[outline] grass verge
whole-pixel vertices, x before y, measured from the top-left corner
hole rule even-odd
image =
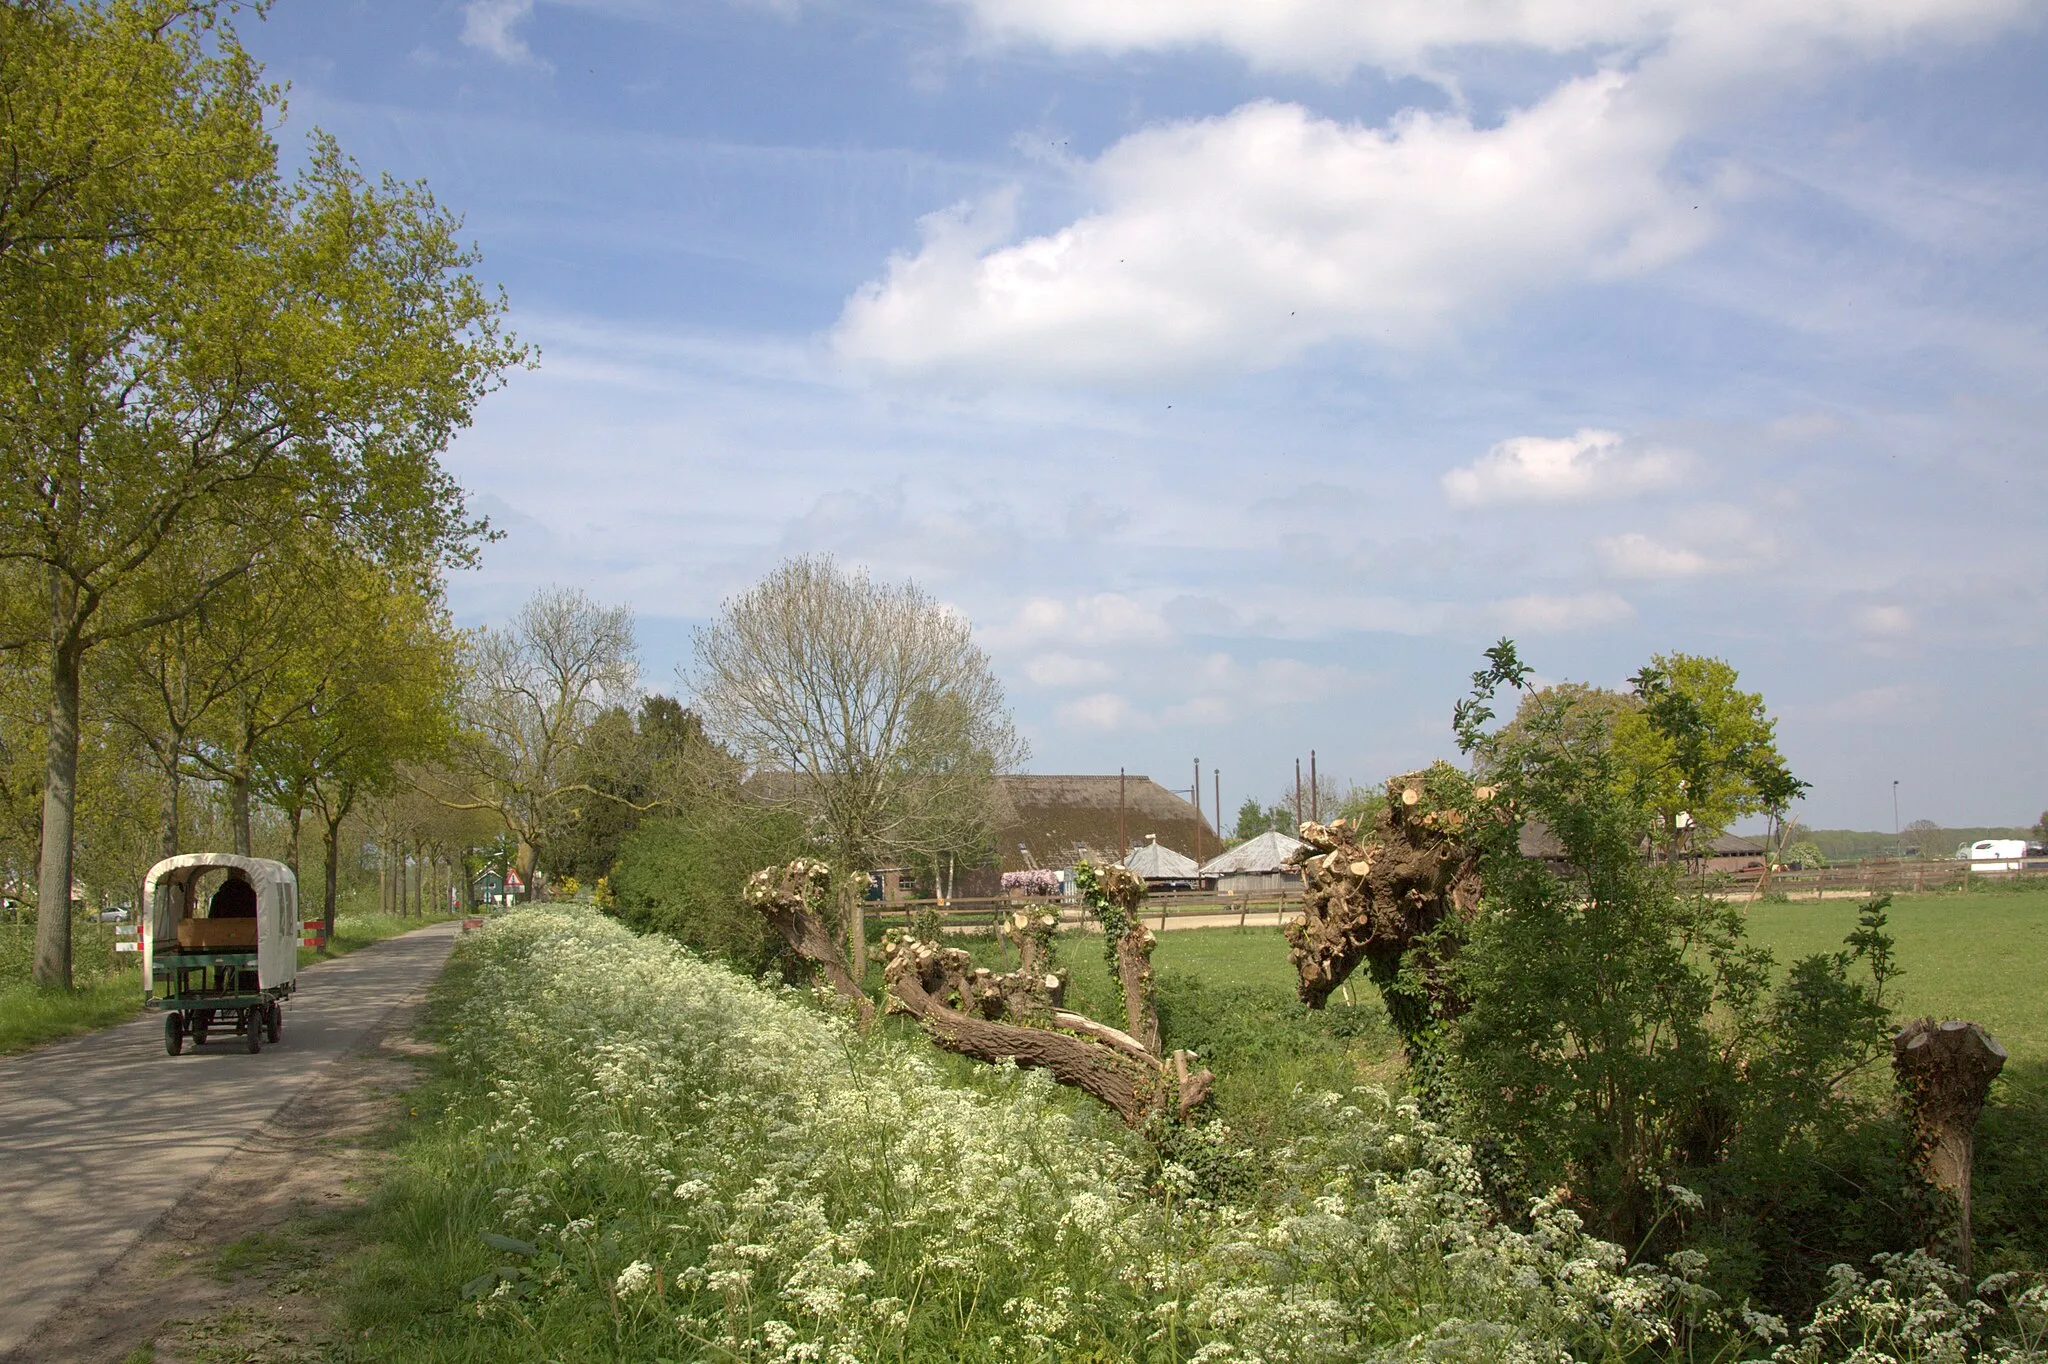
[[[51,1041],[120,1023],[136,1015],[142,1009],[139,973],[131,969],[102,975],[71,991],[47,991],[24,982],[0,988],[0,1055],[17,1053]]]

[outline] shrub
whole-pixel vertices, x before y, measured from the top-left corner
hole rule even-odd
[[[646,822],[628,837],[607,884],[615,916],[637,929],[664,933],[705,956],[720,960],[749,975],[774,970],[788,974],[797,968],[781,939],[740,895],[748,877],[763,866],[787,862],[806,849],[801,827],[794,816],[747,805],[708,804],[677,818]]]

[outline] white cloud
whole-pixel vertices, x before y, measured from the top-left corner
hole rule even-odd
[[[1147,719],[1122,696],[1114,693],[1098,693],[1061,705],[1054,714],[1060,725],[1075,728],[1114,731],[1149,727]]]
[[[1900,713],[1917,695],[1917,689],[1908,685],[1894,684],[1859,690],[1817,703],[1786,708],[1804,720],[1828,723],[1863,724],[1881,720]]]
[[[1627,497],[1671,486],[1682,476],[1686,461],[1679,453],[1665,450],[1631,450],[1617,432],[1585,428],[1567,437],[1520,436],[1499,442],[1476,462],[1447,472],[1441,483],[1452,506],[1471,507],[1508,503],[1553,503]]]
[[[888,373],[958,375],[972,380],[1124,383],[1189,372],[1273,368],[1323,343],[1350,342],[1397,349],[1426,345],[1535,293],[1643,272],[1685,254],[1713,233],[1721,168],[1704,168],[1707,185],[1687,185],[1669,171],[1674,152],[1695,133],[1750,112],[1781,89],[1809,87],[1817,68],[1984,34],[2029,12],[2029,0],[1512,0],[963,0],[990,39],[1114,51],[1220,44],[1264,65],[1337,74],[1361,63],[1438,73],[1453,93],[1452,112],[1405,111],[1382,128],[1330,120],[1293,103],[1254,102],[1225,115],[1146,127],[1073,168],[1074,192],[1092,208],[1059,230],[1018,240],[1016,187],[927,216],[921,243],[848,299],[831,340],[841,360]],[[1600,69],[1563,81],[1541,99],[1486,126],[1466,118],[1450,54],[1471,45],[1599,54]]]
[[[1816,47],[1884,48],[1946,30],[1971,35],[2027,10],[2022,0],[1767,0],[1345,0],[958,0],[990,40],[1038,43],[1065,50],[1129,51],[1212,45],[1236,52],[1258,66],[1336,76],[1358,65],[1434,73],[1446,51],[1467,47],[1518,47],[1554,53],[1640,51],[1667,45],[1693,48],[1701,61],[1785,63]]]
[[[1112,383],[1204,368],[1273,367],[1320,343],[1349,339],[1399,347],[1427,342],[1534,289],[1642,270],[1691,248],[1708,229],[1696,195],[1681,200],[1660,172],[1683,127],[1633,95],[1629,75],[1606,71],[1566,83],[1538,104],[1483,128],[1458,115],[1405,112],[1384,129],[1318,118],[1299,105],[1259,101],[1218,117],[1163,124],[1128,136],[1078,173],[1098,209],[1057,232],[1013,243],[1014,191],[927,217],[920,250],[892,258],[883,279],[863,287],[847,303],[832,340],[841,359],[887,371]]]
[[[985,631],[986,639],[1000,647],[1023,647],[1048,643],[1088,646],[1127,644],[1155,644],[1171,639],[1172,631],[1157,611],[1120,594],[1106,593],[1065,600],[1037,596],[1026,601],[1011,622]]]
[[[1854,618],[1857,628],[1868,635],[1889,638],[1901,637],[1910,633],[1914,626],[1914,618],[1908,610],[1898,605],[1871,605],[1856,611]]]
[[[1101,660],[1077,658],[1071,655],[1057,653],[1036,656],[1026,665],[1025,674],[1033,684],[1051,688],[1062,688],[1101,684],[1112,678],[1114,670]]]
[[[475,48],[511,65],[546,67],[546,63],[537,58],[523,38],[515,32],[516,27],[532,14],[534,0],[468,0],[463,9],[463,24],[460,40],[466,46]]]
[[[1610,591],[1574,595],[1531,594],[1489,603],[1486,613],[1491,620],[1512,631],[1535,633],[1565,633],[1600,629],[1626,623],[1634,619],[1636,612],[1627,600]]]
[[[1177,726],[1212,726],[1226,723],[1233,718],[1233,709],[1224,697],[1203,695],[1190,698],[1165,710],[1160,717],[1165,724]]]
[[[1598,551],[1608,573],[1617,577],[1633,579],[1682,578],[1713,572],[1716,565],[1697,550],[1662,543],[1636,531],[1599,540]]]

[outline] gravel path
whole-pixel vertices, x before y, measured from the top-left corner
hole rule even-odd
[[[301,971],[299,993],[286,1006],[282,1041],[251,1056],[232,1036],[174,1058],[164,1052],[160,1014],[0,1060],[0,1309],[0,1358],[14,1350],[198,1186],[218,1172],[261,1127],[367,1037],[395,1010],[415,1002],[442,969],[459,928],[438,924]]]

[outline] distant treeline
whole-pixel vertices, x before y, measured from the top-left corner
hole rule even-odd
[[[1861,858],[1891,856],[1952,857],[1960,845],[1990,838],[2038,838],[2038,830],[2022,827],[1923,827],[1910,827],[1901,833],[1848,830],[1802,830],[1791,841],[1812,841],[1831,862],[1853,861]]]

